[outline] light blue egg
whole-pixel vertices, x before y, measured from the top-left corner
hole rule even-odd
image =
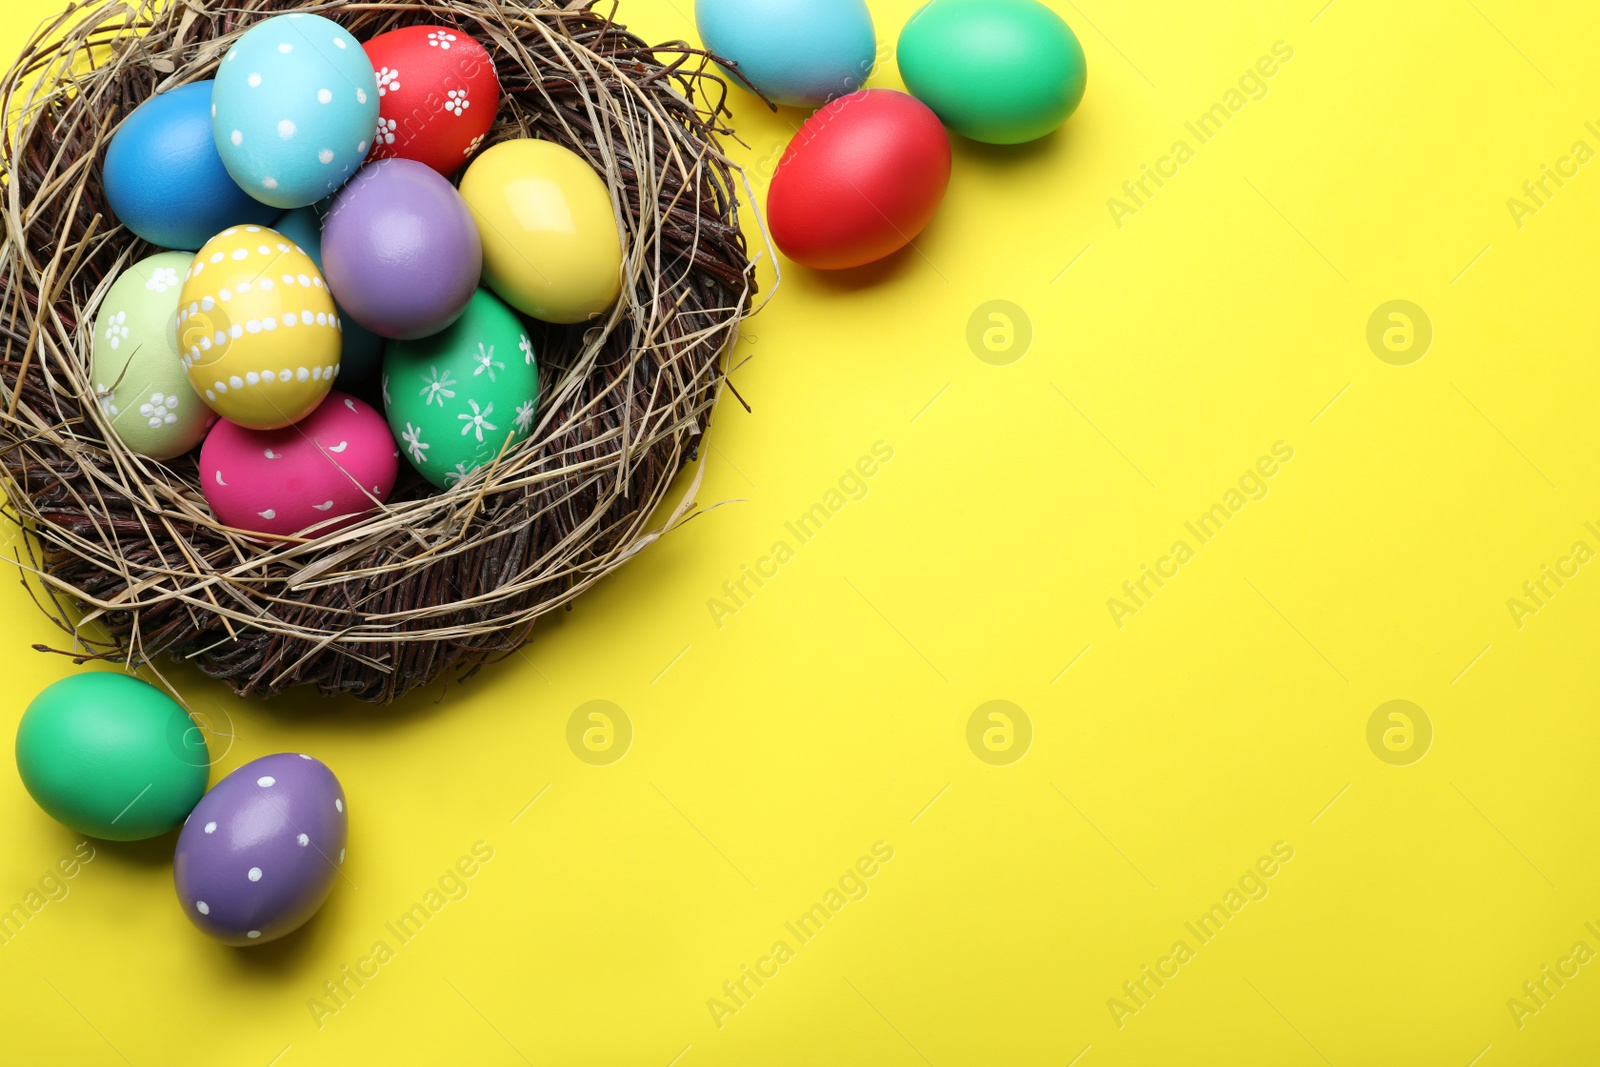
[[[237,183],[259,201],[285,209],[308,206],[338,190],[361,165],[371,147],[380,111],[375,72],[360,44],[344,28],[320,16],[298,13],[271,17],[246,32],[225,55],[214,80],[212,126],[216,146],[229,173]]]
[[[815,107],[859,89],[871,73],[875,62],[876,40],[872,17],[864,0],[696,0],[696,18],[701,37],[710,52],[738,64],[739,72],[777,104]],[[729,72],[737,85],[739,77]]]

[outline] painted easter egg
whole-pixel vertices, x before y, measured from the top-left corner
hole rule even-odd
[[[897,49],[898,66],[909,91],[929,106],[953,132],[985,143],[1012,144],[1035,140],[1058,128],[1079,106],[1087,84],[1086,57],[1074,32],[1058,14],[1035,0],[933,0],[914,15],[902,32]]]
[[[718,57],[735,62],[738,73],[728,72],[733,83],[741,84],[740,74],[774,102],[782,105],[815,107],[859,89],[873,70],[877,42],[873,22],[865,0],[696,0],[696,23],[705,46]]]
[[[23,712],[16,735],[16,761],[25,788],[47,814],[79,833],[108,840],[127,841],[155,837],[178,826],[205,793],[210,761],[203,731],[177,702],[164,692],[130,675],[108,672],[87,672],[63,678],[44,689]]]
[[[317,536],[342,528],[388,499],[398,472],[398,454],[384,417],[362,400],[333,391],[315,411],[293,426],[264,431],[249,430],[223,420],[207,435],[200,454],[201,490],[218,519],[233,528],[266,534],[291,535],[317,527],[307,536]]]
[[[115,434],[131,452],[163,460],[180,456],[198,445],[215,416],[192,389],[175,344],[173,328],[183,279],[195,257],[188,252],[164,252],[132,264],[113,284],[95,320],[90,373],[100,408]]]
[[[339,376],[341,384],[348,389],[376,380],[381,365],[384,340],[344,313],[335,296],[335,307],[339,317],[342,339]],[[317,206],[308,206],[285,213],[273,223],[273,228],[302,249],[326,276],[322,255],[323,221]]]
[[[907,94],[875,88],[838,99],[812,116],[796,135],[779,164],[769,189],[769,222],[776,245],[795,262],[818,269],[847,269],[882,259],[911,243],[933,218],[947,190],[951,172],[951,149],[947,133],[931,110]]]
[[[477,222],[483,245],[483,281],[510,305],[535,318],[554,323],[579,323],[597,317],[613,305],[621,290],[623,249],[610,194],[599,174],[580,155],[548,141],[520,139],[496,144],[479,155],[463,176],[459,187]]]
[[[194,259],[180,293],[177,327],[178,347],[191,384],[217,414],[248,429],[275,429],[297,422],[316,407],[329,390],[340,366],[341,336],[339,319],[326,283],[308,254],[275,231],[261,226],[230,227],[203,246]]]
[[[517,316],[493,294],[481,289],[471,299],[464,314],[447,331],[421,340],[391,342],[387,348],[383,373],[383,396],[389,426],[410,464],[434,485],[449,488],[497,457],[508,444],[526,436],[532,428],[538,396],[538,370],[532,342]]]
[[[478,286],[483,264],[483,250],[477,226],[464,200],[448,180],[422,163],[409,159],[386,159],[368,165],[336,197],[323,224],[323,253],[328,283],[343,307],[359,322],[382,337],[412,339],[440,332],[457,319]]]
[[[267,204],[286,209],[310,205],[339,189],[360,167],[373,143],[379,111],[376,76],[359,43],[339,25],[318,15],[295,13],[271,17],[250,28],[225,55],[214,78],[212,127],[215,145],[229,173],[250,195]]]
[[[195,805],[179,836],[173,861],[175,890],[184,913],[199,930],[226,945],[245,946],[269,942],[293,932],[310,919],[329,897],[344,863],[348,841],[348,816],[343,788],[329,767],[307,755],[284,752],[249,761],[226,776]]]
[[[439,25],[417,25],[382,33],[363,45],[377,76],[380,105],[378,132],[370,159],[401,158],[417,161],[448,177],[468,163],[493,126],[501,92],[493,61],[481,43],[457,29]]]
[[[189,83],[152,97],[135,109],[116,129],[106,153],[104,168],[105,195],[114,217],[139,237],[159,247],[193,251],[228,225],[271,222],[275,209],[252,198],[231,178],[217,150],[212,133],[212,81]]]

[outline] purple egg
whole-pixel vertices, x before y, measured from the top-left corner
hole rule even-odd
[[[290,933],[308,921],[328,897],[346,855],[348,820],[342,787],[327,766],[307,755],[283,753],[252,760],[224,778],[200,800],[181,830],[174,860],[174,877],[178,898],[187,917],[203,932],[227,945],[244,946],[267,942]]]
[[[477,225],[465,201],[447,179],[424,164],[404,159],[385,159],[366,166],[336,197],[323,224],[323,270],[331,292],[350,317],[380,336],[407,341],[444,331],[460,316],[479,283],[482,267],[482,247]]]

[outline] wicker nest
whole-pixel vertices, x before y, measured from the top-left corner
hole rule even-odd
[[[66,654],[142,666],[165,654],[194,662],[241,694],[272,695],[297,684],[384,703],[442,676],[460,678],[525,643],[539,617],[569,602],[690,514],[698,481],[667,507],[675,477],[694,458],[725,380],[723,357],[752,306],[754,274],[738,222],[733,166],[723,152],[725,88],[704,54],[680,42],[651,47],[588,3],[457,0],[300,3],[289,0],[170,0],[156,13],[134,0],[77,3],[40,31],[4,80],[4,244],[0,248],[0,442],[9,511],[36,536],[16,559],[40,578],[41,604],[70,636]],[[109,217],[100,177],[104,150],[121,119],[154,93],[210,76],[232,41],[259,20],[289,10],[322,13],[361,39],[418,22],[453,24],[482,41],[494,56],[505,97],[488,143],[531,135],[581,153],[608,181],[626,247],[624,295],[607,318],[576,328],[531,322],[544,382],[534,432],[493,464],[444,492],[404,475],[388,505],[357,525],[314,539],[268,539],[219,525],[200,494],[194,456],[163,463],[130,453],[109,430],[88,377],[93,319],[118,273],[154,251]]]

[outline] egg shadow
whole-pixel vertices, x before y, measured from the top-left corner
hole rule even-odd
[[[796,130],[823,105],[807,106],[782,104],[764,97],[747,84],[739,73],[730,73],[723,75],[729,87],[728,104],[735,113],[744,115],[750,121],[778,121]]]
[[[788,270],[804,279],[801,287],[814,287],[833,294],[853,294],[875,289],[888,283],[915,267],[917,262],[929,262],[915,246],[935,224],[931,224],[916,240],[888,256],[858,267],[841,270],[823,270],[808,268],[792,261],[788,263]]]
[[[221,955],[221,966],[248,979],[260,979],[275,983],[287,977],[292,977],[305,970],[308,963],[317,958],[319,953],[332,943],[338,924],[324,920],[329,908],[325,903],[305,924],[285,936],[260,945],[232,946],[215,943],[215,951]]]
[[[171,867],[181,827],[148,839],[132,841],[112,841],[91,837],[87,839],[95,850],[95,861],[105,860],[116,866],[145,871]]]
[[[963,166],[977,166],[990,169],[1039,166],[1048,158],[1057,164],[1066,159],[1077,149],[1078,139],[1070,118],[1066,123],[1040,138],[1017,144],[992,144],[953,134],[951,141],[957,169]]]
[[[803,125],[821,109],[820,105],[815,107],[786,105],[778,105],[774,108],[768,109],[768,114],[788,128],[791,134],[797,134]],[[752,98],[757,104],[762,103]]]

